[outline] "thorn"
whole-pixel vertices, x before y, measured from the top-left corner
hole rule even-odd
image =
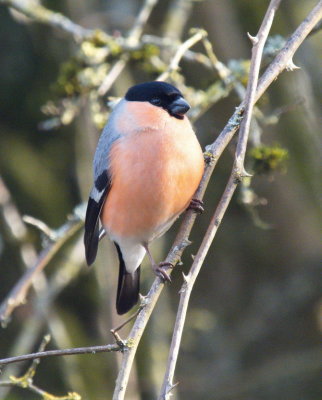
[[[184,282],[184,284],[188,284],[189,280],[189,275],[185,275],[182,271],[182,275]]]
[[[183,283],[179,291],[179,294],[184,293],[187,289],[189,282],[189,275],[190,274],[186,275],[182,272]]]
[[[139,295],[139,301],[140,305],[139,306],[140,308],[144,308],[145,306],[149,304],[150,300],[148,297],[149,296],[143,296],[140,292]]]
[[[170,398],[170,395],[172,398],[172,393],[170,393],[175,387],[179,385],[179,382],[177,382],[173,384],[170,382],[168,382],[168,385],[166,391],[167,398]]]
[[[247,32],[247,35],[253,45],[253,46],[257,44],[259,40],[257,36],[253,36],[249,34],[251,33]]]
[[[178,248],[178,250],[180,250],[184,249],[192,243],[189,239],[183,239],[183,241],[177,246]]]
[[[254,175],[248,173],[245,169],[244,166],[240,166],[242,167],[237,167],[235,171],[235,183],[237,184],[241,182],[245,178],[250,178]]]
[[[242,173],[241,171],[241,176],[242,178],[253,177],[253,174],[248,173],[243,167]]]
[[[291,60],[287,63],[286,68],[287,71],[291,71],[301,69],[301,68],[295,65],[293,61],[293,59],[289,59]]]

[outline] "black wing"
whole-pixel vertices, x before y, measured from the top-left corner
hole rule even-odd
[[[85,229],[84,240],[86,259],[88,265],[91,265],[95,260],[97,253],[98,246],[99,240],[99,219],[101,211],[109,191],[111,187],[111,181],[106,170],[95,180],[95,185],[91,193],[89,198],[86,212],[85,223]]]

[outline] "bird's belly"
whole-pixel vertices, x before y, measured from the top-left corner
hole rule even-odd
[[[170,227],[176,218],[188,205],[200,181],[204,168],[202,152],[195,136],[187,138],[183,149],[179,138],[167,135],[148,132],[150,133],[141,133],[116,145],[111,153],[112,186],[103,208],[101,218],[103,225],[112,238],[123,237],[134,238],[148,242],[160,235]]]

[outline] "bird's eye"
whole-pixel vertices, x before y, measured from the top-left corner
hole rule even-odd
[[[154,98],[150,100],[150,103],[157,106],[161,105],[161,100],[158,98]]]

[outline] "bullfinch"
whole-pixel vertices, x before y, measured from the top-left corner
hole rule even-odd
[[[116,306],[118,314],[123,314],[130,310],[138,301],[139,293],[140,265],[147,252],[154,272],[165,280],[170,280],[165,268],[165,263],[155,264],[149,249],[149,244],[168,230],[177,218],[190,204],[192,208],[200,209],[202,205],[192,198],[200,182],[204,169],[204,162],[202,150],[186,114],[190,107],[180,91],[172,85],[165,82],[156,81],[139,84],[130,88],[113,110],[98,142],[93,162],[94,176],[94,184],[89,197],[86,214],[84,242],[87,264],[91,265],[96,257],[100,233],[100,222],[104,231],[115,244],[119,259],[119,273]]]

